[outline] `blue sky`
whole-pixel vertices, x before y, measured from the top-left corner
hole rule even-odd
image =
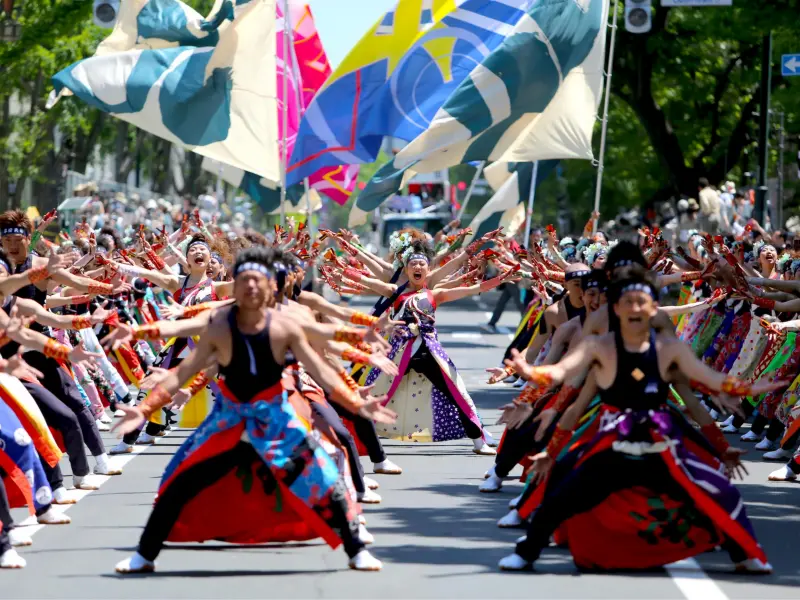
[[[331,65],[335,69],[355,44],[374,23],[388,10],[395,4],[397,0],[308,0],[321,38]]]

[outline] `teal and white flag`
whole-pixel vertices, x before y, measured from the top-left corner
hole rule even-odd
[[[280,181],[278,145],[276,53],[276,0],[218,0],[210,16],[206,19],[178,0],[128,0],[122,3],[119,20],[113,32],[100,46],[96,55],[72,65],[53,76],[55,101],[66,89],[85,102],[155,135],[181,145],[199,154],[222,162],[270,181]]]
[[[478,239],[487,233],[502,226],[504,236],[514,236],[521,230],[526,221],[526,210],[531,187],[531,182],[533,171],[533,163],[495,163],[494,168],[489,168],[493,181],[499,181],[500,176],[505,175],[504,179],[488,202],[481,209],[468,225],[475,232],[466,240]],[[546,179],[558,162],[556,159],[548,161],[540,161],[538,170],[536,183],[537,187]]]
[[[529,162],[548,159],[592,159],[592,134],[602,90],[608,0],[535,0],[502,44],[471,72],[442,106],[428,128],[379,170],[357,200],[359,207],[373,207],[400,188],[408,173],[433,172],[452,166],[478,160],[498,162]]]

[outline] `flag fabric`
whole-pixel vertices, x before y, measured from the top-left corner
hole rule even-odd
[[[277,125],[276,54],[264,49],[275,48],[276,0],[221,0],[207,20],[178,0],[130,0],[122,3],[119,20],[113,32],[101,46],[97,55],[74,64],[53,76],[56,95],[66,88],[83,101],[155,135],[209,157],[271,181],[280,180]]]
[[[527,203],[529,196],[533,171],[533,163],[502,163],[502,168],[508,175],[490,199],[480,210],[472,220],[469,226],[475,233],[466,240],[478,239],[487,233],[502,226],[504,235],[515,236],[526,222]],[[557,160],[539,161],[536,183],[537,187],[544,181],[557,164]]]
[[[332,71],[317,31],[310,8],[304,1],[289,0],[288,4],[291,47],[287,61],[284,56],[286,48],[284,40],[283,3],[279,1],[276,7],[278,24],[277,30],[278,82],[278,111],[284,110],[283,87],[283,78],[287,77],[287,130],[284,135],[282,114],[278,116],[279,146],[284,157],[283,141],[287,142],[285,156],[288,161],[295,146],[300,120],[309,105]],[[309,175],[309,187],[326,195],[340,205],[345,204],[354,190],[359,170],[358,165],[334,165],[321,168]]]
[[[322,167],[373,162],[378,155],[384,135],[410,141],[427,129],[442,104],[477,65],[499,46],[521,18],[530,0],[399,0],[395,8],[386,13],[356,45],[328,80],[311,103],[302,121],[288,169],[288,184],[296,183]]]
[[[607,0],[534,0],[526,13],[499,47],[470,73],[441,107],[430,126],[379,170],[357,199],[358,209],[368,212],[401,187],[409,172],[429,172],[476,160],[490,160],[496,162],[528,162],[547,159],[593,159],[591,140],[602,90],[603,64],[608,6]]]

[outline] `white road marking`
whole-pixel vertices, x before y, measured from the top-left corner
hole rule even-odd
[[[693,557],[664,566],[665,569],[687,600],[729,600],[722,590],[704,571],[698,562]]]
[[[137,456],[154,445],[134,445],[132,452],[128,454],[109,456],[108,462],[111,469],[121,469]],[[96,490],[84,490],[70,489],[68,491],[71,497],[77,500],[76,504],[51,505],[56,514],[64,514],[72,507]],[[24,527],[24,533],[32,536],[48,525],[39,524],[35,515],[31,515],[16,526],[20,527]],[[112,478],[124,476],[124,472],[122,475],[112,476],[91,474],[87,478],[87,482],[97,486],[99,488]]]
[[[455,332],[451,334],[454,339],[482,339],[482,335],[480,333],[470,332]]]
[[[485,317],[487,320],[487,321],[491,319],[493,313],[491,312],[485,311],[487,312],[484,312]]]
[[[515,336],[511,333],[508,334],[508,339],[511,341],[513,341]]]

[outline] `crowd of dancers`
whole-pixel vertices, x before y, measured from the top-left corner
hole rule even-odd
[[[369,457],[374,473],[398,475],[403,471],[387,457],[380,438],[412,443],[470,439],[475,454],[495,456],[479,491],[496,493],[517,464],[523,465],[526,485],[498,526],[526,528],[513,553],[499,562],[501,570],[527,570],[551,542],[568,546],[579,568],[643,570],[722,547],[739,570],[758,574],[772,571],[732,479],[742,472],[741,450],[730,446],[722,432],[735,433],[752,417],[743,439],[782,464],[770,480],[798,478],[800,356],[792,313],[800,311],[800,253],[764,242],[752,244],[750,228],[736,238],[693,232],[686,248],[671,249],[658,230],[640,230],[637,243],[609,241],[589,223],[579,241],[563,244],[550,226],[545,241],[523,244],[497,230],[477,238],[454,222],[434,236],[409,228],[392,235],[388,257],[369,252],[352,232],[323,230],[316,235],[293,221],[269,234],[230,235],[190,214],[173,232],[93,230],[84,222],[52,243],[41,235],[54,216],[48,213],[36,229],[22,211],[0,214],[0,331],[0,568],[22,568],[26,561],[14,548],[33,543],[22,527],[15,527],[10,508],[26,506],[42,525],[66,525],[70,518],[52,507],[75,502],[58,466],[63,453],[68,454],[74,489],[95,489],[91,474],[120,475],[107,455],[130,453],[136,444],[151,444],[174,427],[195,429],[168,464],[135,554],[116,565],[117,573],[151,572],[165,542],[218,540],[242,544],[322,539],[332,547],[343,546],[351,569],[377,571],[383,564],[365,548],[374,542],[360,505],[380,502],[376,481],[365,475],[360,456]],[[529,288],[531,301],[499,368],[490,369],[490,384],[519,382],[520,394],[502,410],[505,431],[498,446],[486,428],[457,369],[437,337],[437,306],[491,290],[505,283]],[[370,315],[329,301],[304,285],[312,268],[339,295],[365,294],[379,297]],[[107,451],[100,433],[113,425],[122,439]],[[678,285],[681,293],[672,307],[658,301]]]

